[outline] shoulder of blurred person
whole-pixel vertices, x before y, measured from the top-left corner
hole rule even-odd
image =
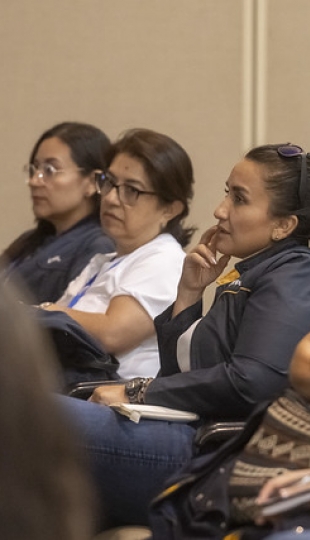
[[[0,427],[2,443],[0,447],[0,537],[9,540],[43,540],[90,540],[92,529],[92,516],[93,496],[92,487],[86,471],[86,464],[75,443],[76,435],[58,408],[52,392],[58,389],[60,377],[53,355],[52,346],[47,337],[24,312],[23,304],[16,301],[24,295],[13,285],[6,285],[0,281],[0,315],[1,319],[0,332],[0,378],[1,382],[0,401]]]

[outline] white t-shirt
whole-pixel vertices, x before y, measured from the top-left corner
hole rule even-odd
[[[78,277],[70,283],[58,304],[68,307],[73,298],[80,294],[84,287],[91,278],[97,274],[96,278],[74,305],[73,309],[89,312],[105,312],[112,298],[122,295],[132,296],[140,303],[150,316],[153,319],[168,307],[176,298],[178,282],[180,278],[185,254],[179,243],[169,234],[162,234],[124,257],[117,257],[115,253],[95,255],[88,265]],[[137,347],[131,351],[117,356],[120,366],[118,372],[121,377],[128,378],[139,376],[146,377],[155,376],[159,369],[159,355],[156,335],[145,340]]]

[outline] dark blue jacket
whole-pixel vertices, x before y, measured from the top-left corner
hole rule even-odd
[[[280,242],[263,252],[237,263],[236,267],[241,277],[234,282],[218,287],[213,305],[206,315],[202,317],[202,306],[200,302],[183,311],[171,320],[171,307],[155,319],[158,337],[161,363],[161,375],[150,384],[145,395],[146,403],[171,407],[195,412],[211,421],[246,418],[258,402],[274,399],[288,384],[287,376],[290,359],[297,343],[310,329],[310,250],[289,239]],[[190,371],[181,373],[177,362],[178,340],[181,334],[201,318],[192,334],[190,344]]]
[[[106,253],[114,251],[114,243],[102,231],[100,224],[94,217],[86,217],[70,229],[58,236],[52,235],[46,238],[44,244],[37,249],[34,254],[20,261],[13,261],[6,272],[8,281],[17,278],[23,282],[30,292],[34,303],[40,303],[46,301],[55,302],[60,298],[71,280],[78,276],[93,256],[97,253]]]

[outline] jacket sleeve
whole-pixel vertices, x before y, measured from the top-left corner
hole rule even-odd
[[[257,402],[275,398],[288,384],[287,376],[291,357],[298,342],[310,329],[310,282],[302,273],[296,278],[292,272],[276,273],[272,276],[263,276],[258,286],[248,299],[238,329],[238,334],[229,358],[222,360],[219,346],[217,359],[212,362],[204,357],[204,345],[210,336],[206,333],[203,337],[203,320],[201,324],[202,330],[197,331],[197,327],[192,337],[191,354],[196,354],[196,369],[183,373],[177,369],[176,348],[177,336],[173,326],[177,324],[176,318],[157,327],[163,364],[167,364],[169,368],[162,368],[162,374],[167,376],[159,377],[150,384],[145,395],[146,403],[156,404],[196,412],[211,419],[230,418],[242,418],[248,415]],[[169,344],[169,334],[172,341]]]

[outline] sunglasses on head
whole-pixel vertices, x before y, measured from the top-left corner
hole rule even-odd
[[[307,192],[307,153],[300,147],[296,145],[290,144],[289,143],[286,145],[284,145],[277,148],[277,151],[279,155],[285,158],[292,158],[300,156],[301,160],[301,168],[300,175],[298,192],[300,203],[302,207],[304,206]]]

